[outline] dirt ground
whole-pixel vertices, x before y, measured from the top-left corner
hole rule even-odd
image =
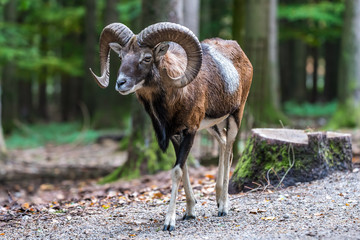
[[[360,239],[360,173],[358,167],[351,173],[335,173],[324,179],[308,183],[303,183],[284,189],[243,193],[230,196],[231,207],[228,217],[217,217],[217,211],[214,191],[215,183],[214,179],[215,169],[202,167],[197,169],[191,169],[191,179],[197,201],[197,219],[184,221],[181,219],[186,207],[183,189],[179,194],[177,208],[177,224],[174,232],[165,232],[161,230],[170,196],[170,178],[168,172],[163,172],[153,176],[145,176],[140,179],[129,181],[123,181],[98,187],[94,182],[80,183],[65,190],[51,184],[42,187],[42,191],[56,197],[56,193],[70,192],[65,200],[53,201],[34,204],[18,200],[13,196],[8,196],[8,203],[0,206],[0,239],[157,239],[281,239]]]
[[[63,146],[59,148],[51,146],[35,150],[14,152],[17,157],[17,162],[8,162],[0,171],[0,239],[170,239],[343,239],[360,239],[360,172],[357,164],[352,172],[337,172],[323,179],[309,183],[300,183],[295,186],[284,189],[275,189],[270,187],[265,191],[242,193],[230,196],[230,210],[228,216],[218,218],[215,196],[216,167],[190,167],[191,182],[198,202],[196,206],[197,216],[194,220],[181,221],[186,207],[184,191],[180,190],[178,199],[176,229],[172,232],[162,232],[162,227],[170,197],[171,185],[170,172],[161,172],[155,175],[129,181],[122,181],[105,185],[98,185],[96,180],[79,179],[77,174],[81,175],[85,173],[89,176],[96,176],[112,169],[126,158],[124,154],[116,151],[116,144],[106,143],[107,147],[93,145],[81,147]],[[56,180],[48,176],[44,177],[34,174],[41,170],[53,167],[53,163],[60,163]],[[11,182],[3,180],[7,177],[12,178]],[[67,178],[70,171],[74,178]],[[6,171],[12,172],[14,176],[8,175]],[[22,171],[23,175],[15,174]]]

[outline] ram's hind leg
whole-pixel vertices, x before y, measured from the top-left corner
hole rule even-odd
[[[219,202],[218,216],[225,216],[228,214],[229,204],[228,194],[229,180],[230,169],[232,161],[233,155],[233,145],[236,139],[237,134],[239,129],[238,124],[234,117],[230,116],[227,120],[226,135],[226,143],[224,157],[223,182],[223,186],[221,190]]]
[[[195,210],[196,199],[195,199],[193,191],[191,185],[188,172],[187,163],[185,163],[183,169],[183,181],[184,189],[186,197],[186,211],[184,216],[183,217],[184,220],[193,219],[196,217]]]
[[[216,186],[216,199],[218,207],[220,206],[220,200],[223,187],[224,173],[224,161],[226,145],[226,132],[224,131],[225,127],[225,121],[221,123],[216,125],[211,128],[207,129],[209,133],[216,138],[219,144],[219,160],[217,173]]]
[[[218,216],[226,216],[228,212],[228,204],[229,206],[228,196],[229,174],[233,155],[232,152],[233,145],[236,138],[239,127],[239,123],[234,116],[229,116],[226,120],[210,129],[209,128],[209,132],[214,136],[215,136],[219,143],[219,164],[216,185],[216,197],[218,208]]]

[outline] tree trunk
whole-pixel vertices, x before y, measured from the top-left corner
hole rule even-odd
[[[360,69],[360,33],[359,29],[360,21],[360,1],[356,0],[349,0],[345,2],[345,18],[343,26],[339,68],[338,83],[338,93],[339,101],[338,108],[331,121],[328,125],[333,128],[340,127],[360,127]]]
[[[212,19],[211,12],[211,1],[209,0],[203,1],[205,0],[201,1],[200,2],[200,9],[201,7],[200,16],[200,39],[204,39],[209,38],[214,36],[211,32],[211,23]]]
[[[7,152],[6,145],[3,132],[2,121],[2,80],[0,77],[0,163],[6,158]],[[0,75],[1,73],[1,68],[0,70]]]
[[[294,41],[292,40],[284,40],[280,42],[280,46],[279,50],[280,58],[279,60],[280,64],[280,69],[281,91],[281,101],[284,102],[288,101],[293,100],[293,97],[291,93],[293,89],[292,84],[293,77],[294,73],[293,64],[291,64],[293,59],[294,51],[295,50],[293,46]]]
[[[34,119],[32,119],[33,115],[32,116],[33,109],[33,102],[32,89],[32,85],[31,81],[27,79],[23,79],[19,78],[18,81],[18,114],[19,118],[21,121],[30,122]]]
[[[107,25],[111,23],[119,21],[118,20],[118,16],[116,8],[116,6],[119,1],[115,0],[106,0],[105,12],[104,19],[104,25]]]
[[[85,5],[86,9],[85,16],[85,55],[84,70],[86,81],[86,85],[85,83],[86,89],[84,86],[84,79],[80,79],[79,86],[78,90],[85,101],[90,113],[93,113],[96,105],[95,90],[97,90],[96,84],[88,84],[89,81],[92,80],[89,70],[90,67],[94,68],[97,62],[95,62],[95,56],[98,57],[96,49],[98,38],[96,28],[96,0],[87,0]]]
[[[245,32],[245,18],[246,14],[245,10],[246,6],[246,1],[244,0],[233,0],[233,16],[232,35],[233,39],[237,41],[238,42],[240,46],[242,46],[244,42]]]
[[[13,126],[13,122],[16,117],[17,119],[17,86],[18,82],[15,79],[16,67],[13,62],[9,62],[4,64],[1,68],[2,68],[2,104],[2,125],[5,129],[10,130]],[[4,9],[4,21],[12,24],[16,22],[16,13],[17,0],[8,1]]]
[[[200,0],[184,0],[184,26],[188,27],[198,38],[199,36],[199,14],[200,14],[199,10],[200,4]]]
[[[277,24],[276,19],[275,20],[276,14],[272,12],[275,11],[277,2],[276,0],[263,0],[255,1],[247,0],[246,31],[246,37],[244,50],[248,56],[254,68],[254,72],[253,81],[248,100],[248,106],[257,126],[263,123],[270,124],[278,124],[279,120],[285,121],[286,120],[278,107],[279,105],[279,99],[275,96],[279,95],[278,83],[277,56],[276,43],[277,45],[277,36],[276,27],[273,26]]]
[[[243,190],[246,191],[261,186],[261,188],[267,187],[290,186],[298,182],[307,182],[322,178],[334,171],[352,170],[352,154],[351,135],[332,132],[313,132],[307,133],[303,130],[281,129],[252,129],[252,135],[248,140],[243,154],[236,167],[231,179],[231,185],[230,192],[235,193]]]
[[[46,76],[43,72],[44,76],[42,76],[39,80],[38,105],[38,116],[43,120],[48,120],[47,105],[47,95],[46,91],[47,85],[46,80]]]
[[[326,101],[332,101],[336,99],[337,99],[337,90],[338,86],[337,85],[338,69],[340,53],[340,41],[338,40],[334,40],[332,41],[326,41],[325,44],[325,60],[326,64],[325,79],[324,93],[324,97]]]
[[[271,97],[271,101],[273,102],[275,109],[280,109],[280,95],[281,93],[279,83],[279,76],[278,53],[278,29],[277,14],[278,0],[269,0],[269,9],[268,42],[268,67],[267,65],[268,70],[270,85]]]
[[[142,0],[142,12],[143,10],[142,19],[142,29],[152,24],[159,22],[168,21],[177,23],[182,24],[183,22],[183,0]]]
[[[291,98],[297,102],[303,102],[307,99],[306,82],[306,44],[301,40],[295,39],[297,40],[294,40],[293,63],[293,78],[288,80],[293,81],[293,83],[291,87]],[[292,62],[289,58],[288,61]]]
[[[305,101],[307,96],[306,87],[306,47],[305,43],[301,40],[295,39],[283,41],[280,44],[280,59],[279,61],[281,66],[280,70],[281,76],[281,101],[283,102],[290,101],[301,102]]]
[[[318,50],[319,52],[317,45],[316,47],[312,47],[311,49],[313,60],[313,75],[312,80],[313,78],[312,87],[311,102],[316,102],[318,98],[318,86],[317,88],[318,82],[318,65],[319,57]]]

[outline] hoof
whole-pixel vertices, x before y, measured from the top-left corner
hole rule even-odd
[[[197,216],[189,215],[185,214],[183,217],[183,220],[188,220],[197,218],[195,217]]]
[[[227,215],[227,213],[225,212],[218,212],[218,217],[223,217]]]
[[[175,226],[171,225],[164,225],[163,230],[164,231],[173,231],[175,228]]]

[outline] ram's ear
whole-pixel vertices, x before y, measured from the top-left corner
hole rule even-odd
[[[122,48],[118,43],[112,42],[114,43],[109,43],[110,48],[119,55],[120,55],[120,53],[122,49]]]
[[[167,51],[169,47],[169,43],[167,42],[162,42],[160,43],[154,47],[154,55],[156,60],[159,60],[160,57],[166,54]]]

